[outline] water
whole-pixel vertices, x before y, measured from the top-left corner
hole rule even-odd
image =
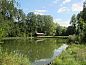
[[[67,44],[63,44],[60,48],[54,50],[53,56],[51,58],[47,59],[43,59],[37,60],[33,63],[31,64],[34,65],[47,65],[52,63],[55,58],[59,56],[62,52],[63,51],[69,46]]]
[[[3,39],[4,43],[0,45],[3,47],[3,50],[9,52],[7,53],[13,52],[11,53],[16,53],[24,56],[24,55],[28,57],[33,65],[43,65],[43,63],[47,63],[53,59],[50,58],[52,58],[54,54],[56,49],[57,49],[62,45],[67,42],[66,41],[65,39],[51,38],[36,38],[34,39],[11,39],[4,40]]]

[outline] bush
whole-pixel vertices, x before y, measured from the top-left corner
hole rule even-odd
[[[78,39],[76,35],[69,35],[68,39],[68,43],[72,43],[70,42],[74,43],[78,43]]]

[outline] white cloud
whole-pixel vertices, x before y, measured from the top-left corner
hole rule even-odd
[[[65,4],[71,2],[71,0],[63,0],[63,4]]]
[[[57,10],[59,11],[56,12],[60,13],[64,13],[69,11],[69,9],[67,7],[63,7]]]
[[[58,1],[61,1],[59,0],[54,0],[53,3],[56,4],[57,4]]]
[[[46,10],[35,10],[35,12],[46,12]]]
[[[84,2],[85,0],[82,1]]]
[[[54,22],[60,24],[58,25],[67,27],[71,24],[69,24],[69,20],[65,21],[63,21],[63,20],[59,18],[60,19],[54,19]]]
[[[47,10],[34,10],[33,12],[36,14],[44,15],[45,12],[47,12]]]
[[[55,20],[53,21],[57,23],[58,21],[62,21],[62,19],[58,18],[57,19],[53,19]]]
[[[80,3],[76,3],[72,4],[72,11],[75,11],[73,12],[78,11],[82,11],[83,7],[84,6]]]
[[[71,0],[54,0],[53,3],[56,4],[60,1],[62,1],[63,5],[64,4],[71,2]]]

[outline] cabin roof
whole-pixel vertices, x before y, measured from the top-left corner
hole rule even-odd
[[[45,34],[43,33],[35,33],[38,34]]]

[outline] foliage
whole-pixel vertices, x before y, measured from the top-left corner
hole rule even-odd
[[[63,27],[58,24],[57,23],[56,34],[58,36],[66,36],[67,34],[66,35],[67,28],[65,27]]]
[[[55,33],[56,26],[54,22],[53,23],[53,18],[49,15],[37,15],[32,12],[31,12],[27,14],[26,25],[26,31],[33,34],[33,35],[37,32],[41,33],[45,33],[47,35],[53,35],[53,33]]]
[[[71,31],[71,32],[74,31],[73,35],[74,34],[76,34],[77,40],[80,42],[78,43],[82,42],[86,42],[85,39],[86,41],[86,5],[85,7],[86,3],[84,3],[83,5],[83,9],[79,14],[78,12],[77,16],[73,15],[70,22],[71,23],[71,27],[73,27]],[[70,29],[69,28],[69,30],[70,30]]]
[[[0,37],[7,37],[5,36],[10,37],[24,37],[22,36],[27,37],[31,35],[29,34],[35,35],[36,32],[43,33],[45,33],[47,35],[55,35],[56,29],[56,25],[53,21],[53,18],[49,15],[37,15],[32,12],[31,12],[26,15],[25,14],[22,9],[19,9],[17,8],[18,4],[17,5],[15,0],[0,0]]]
[[[76,29],[77,19],[75,13],[71,18],[70,24],[72,25],[74,32],[75,35]]]
[[[7,33],[11,27],[13,19],[12,17],[14,16],[14,4],[13,0],[8,1],[10,0],[0,0],[0,37],[3,37],[8,35],[8,33]]]
[[[75,35],[69,35],[68,39],[68,43],[73,42],[75,43],[77,38],[76,37]]]
[[[20,55],[16,53],[10,53],[12,52],[9,53],[5,51],[4,53],[3,50],[0,46],[0,65],[30,65],[30,61],[29,60],[26,56]]]
[[[86,50],[85,52],[86,48],[85,45],[81,44],[82,45],[77,44],[79,45],[75,44],[71,44],[67,50],[62,53],[62,55],[55,59],[55,60],[52,65],[86,65]]]
[[[60,35],[58,36],[63,35],[67,35],[66,32],[66,28],[58,25],[58,24],[53,22],[53,17],[49,15],[38,15],[33,13],[35,12],[30,12],[26,15],[23,11],[23,10],[18,8],[17,5],[18,7],[18,2],[15,1],[17,0],[1,0],[0,3],[0,38],[3,37],[24,37],[33,36],[31,35],[35,36],[35,33],[39,32],[40,33],[44,33],[44,34],[49,36],[56,35]]]

